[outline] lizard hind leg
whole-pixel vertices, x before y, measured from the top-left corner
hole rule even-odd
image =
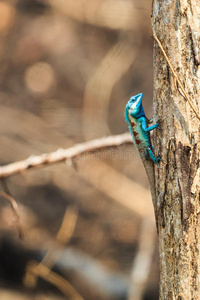
[[[156,158],[151,149],[148,147],[147,150],[149,155],[151,159],[154,163],[158,164],[161,159],[162,158],[158,157]]]

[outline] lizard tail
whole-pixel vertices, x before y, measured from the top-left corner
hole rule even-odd
[[[152,200],[154,207],[154,211],[156,211],[156,192],[155,187],[154,170],[154,162],[152,161],[147,160],[143,160],[143,162],[148,179],[150,187],[151,194],[152,198]]]

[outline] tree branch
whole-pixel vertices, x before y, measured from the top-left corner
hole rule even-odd
[[[33,168],[40,167],[51,164],[58,163],[71,159],[77,158],[77,157],[88,154],[108,148],[113,147],[121,147],[122,144],[128,144],[132,143],[132,140],[130,134],[127,133],[119,135],[111,136],[93,140],[80,144],[78,144],[70,148],[66,149],[59,149],[54,152],[46,153],[36,156],[31,156],[24,160],[13,163],[0,167],[0,178],[7,177],[27,170]]]

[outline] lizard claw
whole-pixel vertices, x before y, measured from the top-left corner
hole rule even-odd
[[[159,157],[157,157],[155,161],[156,164],[159,164],[160,160],[162,162],[164,161]]]
[[[146,119],[148,120],[148,124],[154,123],[153,122],[153,118],[149,118],[151,119]]]
[[[157,125],[156,128],[161,129],[161,127],[162,121],[160,120],[158,120],[156,124]]]

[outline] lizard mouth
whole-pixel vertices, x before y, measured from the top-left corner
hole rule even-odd
[[[138,95],[131,97],[129,101],[130,103],[141,102],[143,97],[143,95],[144,94],[140,93]]]

